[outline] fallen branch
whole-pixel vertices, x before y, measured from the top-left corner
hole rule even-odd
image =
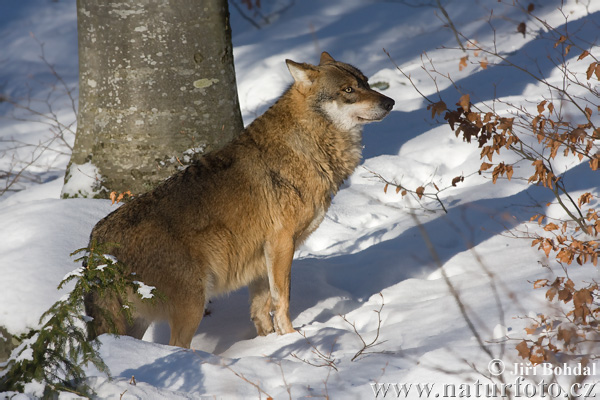
[[[351,361],[355,361],[360,357],[367,354],[373,354],[377,353],[381,354],[390,353],[386,351],[372,352],[366,353],[366,351],[387,341],[378,341],[379,339],[382,322],[381,316],[381,312],[384,306],[384,298],[382,293],[378,293],[380,294],[382,300],[382,304],[378,310],[373,310],[377,315],[378,321],[376,330],[376,334],[373,340],[367,343],[361,334],[357,330],[355,322],[351,322],[347,319],[345,315],[340,315],[344,321],[350,325],[359,339],[362,343],[363,347],[352,357]]]

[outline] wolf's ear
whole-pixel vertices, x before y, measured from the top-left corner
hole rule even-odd
[[[335,60],[330,54],[326,52],[322,52],[319,65],[323,65],[328,63],[332,63],[336,61]]]
[[[303,63],[297,63],[293,61],[288,59],[286,63],[289,70],[296,83],[303,85],[310,86],[315,79],[318,73],[317,69],[313,66],[309,64]]]

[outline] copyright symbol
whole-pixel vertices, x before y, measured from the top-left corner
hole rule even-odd
[[[505,366],[502,360],[498,359],[494,359],[489,362],[488,366],[488,370],[490,374],[496,376],[500,375],[504,372],[505,368]]]

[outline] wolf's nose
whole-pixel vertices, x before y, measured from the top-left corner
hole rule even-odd
[[[387,111],[391,111],[395,103],[396,102],[392,99],[388,97],[385,97],[383,101],[383,108]]]

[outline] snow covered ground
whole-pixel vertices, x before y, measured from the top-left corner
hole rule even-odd
[[[88,377],[101,398],[177,399],[300,398],[362,399],[387,397],[427,398],[421,391],[431,389],[430,397],[443,397],[444,385],[455,385],[457,397],[476,397],[477,385],[500,381],[487,368],[494,357],[506,364],[505,383],[533,386],[533,377],[513,373],[514,363],[522,363],[514,347],[525,335],[525,317],[548,309],[543,290],[532,291],[532,281],[562,273],[558,265],[530,246],[530,241],[511,238],[506,229],[525,229],[525,222],[552,198],[546,190],[514,180],[493,185],[489,177],[477,175],[480,150],[456,138],[446,125],[433,122],[425,102],[382,51],[384,47],[426,96],[436,97],[436,85],[421,68],[423,51],[477,103],[491,101],[495,95],[516,104],[537,104],[547,92],[530,77],[505,67],[482,68],[476,61],[459,72],[461,52],[440,48],[457,46],[434,1],[332,1],[302,0],[257,30],[232,8],[232,26],[239,95],[246,124],[265,110],[291,81],[283,60],[317,63],[321,51],[326,50],[337,59],[356,65],[374,82],[387,82],[384,93],[397,101],[394,110],[382,123],[367,125],[364,134],[364,161],[336,197],[323,223],[296,254],[292,275],[291,314],[294,325],[301,333],[257,338],[248,313],[247,289],[211,302],[211,315],[203,320],[190,350],[168,347],[168,328],[162,324],[153,325],[142,342],[126,337],[103,337],[101,352],[115,379],[110,381],[90,367]],[[30,169],[39,182],[24,182],[0,198],[0,325],[17,334],[37,325],[40,315],[65,293],[55,290],[64,275],[77,267],[68,254],[86,245],[91,227],[115,207],[103,200],[59,200],[68,156],[65,146],[55,142]],[[44,43],[44,56],[70,87],[77,87],[77,43],[75,1],[29,1],[0,3],[0,88],[12,96],[46,97],[50,93],[58,119],[68,125],[75,119],[67,97],[58,95],[48,85],[56,81],[40,57],[40,46],[33,37]],[[525,39],[515,26],[528,18],[515,8],[494,1],[456,0],[443,2],[457,28],[468,37],[490,46],[495,35],[488,22],[492,8],[497,49],[517,63],[535,63],[546,77],[557,76],[556,68],[546,58],[547,49],[533,43],[534,36],[545,34],[531,23]],[[6,150],[16,141],[35,144],[48,138],[48,128],[23,111],[13,115],[9,104],[0,104],[0,171],[15,161]],[[369,171],[412,188],[434,181],[440,188],[449,186],[455,176],[465,175],[465,181],[439,195],[449,212],[445,214],[436,201],[417,202],[385,188]],[[599,39],[600,3],[594,0],[586,7],[574,0],[566,0],[563,9],[571,27],[594,44]],[[569,174],[570,191],[600,195],[598,178],[585,165],[563,164]],[[535,1],[535,14],[557,28],[565,25],[557,0]],[[586,266],[570,268],[569,275],[575,282],[599,279],[598,269]],[[438,78],[437,87],[444,99],[457,100],[459,95],[449,81]],[[286,0],[263,1],[263,13],[280,8]],[[410,392],[399,395],[386,383],[411,384]],[[378,344],[352,360],[363,347],[362,340]],[[463,307],[476,332],[471,330],[458,304]],[[558,377],[565,388],[570,376]],[[598,374],[586,382],[600,381]],[[24,158],[29,147],[18,153]]]

